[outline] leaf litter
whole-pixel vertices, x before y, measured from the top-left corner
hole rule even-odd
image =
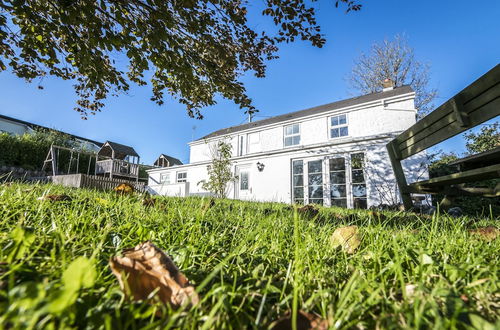
[[[112,257],[109,262],[112,272],[117,278],[122,289],[126,295],[137,301],[150,299],[156,295],[163,304],[169,304],[172,308],[177,308],[186,304],[191,305],[196,305],[199,301],[199,297],[194,288],[169,257],[164,252],[149,241],[128,249],[124,249],[122,257],[118,256]]]

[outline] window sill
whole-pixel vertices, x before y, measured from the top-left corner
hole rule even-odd
[[[351,136],[347,135],[348,136],[336,137],[331,138],[333,137],[330,137],[328,139],[329,141],[347,139],[351,138]]]

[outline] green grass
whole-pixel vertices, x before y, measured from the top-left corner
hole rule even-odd
[[[355,328],[494,328],[500,326],[499,259],[500,239],[487,242],[469,234],[468,229],[489,225],[498,226],[498,219],[451,218],[442,215],[426,218],[400,212],[384,212],[382,216],[365,211],[321,208],[319,216],[312,219],[296,215],[287,205],[220,200],[208,209],[209,200],[200,198],[158,198],[154,207],[144,208],[139,195],[124,196],[87,190],[74,190],[57,186],[13,184],[0,186],[0,328],[105,328],[109,329],[178,327],[191,329],[236,328],[266,328],[275,320],[295,307],[328,319],[332,328],[344,329]],[[156,308],[166,307],[127,301],[108,266],[108,259],[127,247],[131,247],[149,239],[168,254],[199,291],[202,303],[190,310],[164,310],[162,318],[155,317]],[[355,254],[350,255],[331,247],[329,239],[334,229],[347,225],[359,225],[363,243]],[[36,199],[46,193],[54,194],[65,193],[74,198],[69,202],[40,201]],[[416,286],[413,294],[407,294],[405,288],[409,284]]]

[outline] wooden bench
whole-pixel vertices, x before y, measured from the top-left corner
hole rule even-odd
[[[402,167],[401,161],[454,136],[500,115],[500,64],[499,64],[428,115],[387,144],[388,151],[399,189],[401,193],[405,209],[411,209],[413,205],[411,197],[412,193],[456,195],[467,194],[472,194],[492,197],[497,195],[497,189],[475,188],[467,188],[463,186],[464,183],[475,182],[495,178],[500,178],[500,150],[495,150],[462,159],[455,164],[460,166],[460,172],[423,181],[408,184]]]

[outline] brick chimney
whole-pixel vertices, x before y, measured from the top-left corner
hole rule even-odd
[[[393,90],[394,88],[394,83],[389,77],[382,82],[383,90],[383,92]]]

